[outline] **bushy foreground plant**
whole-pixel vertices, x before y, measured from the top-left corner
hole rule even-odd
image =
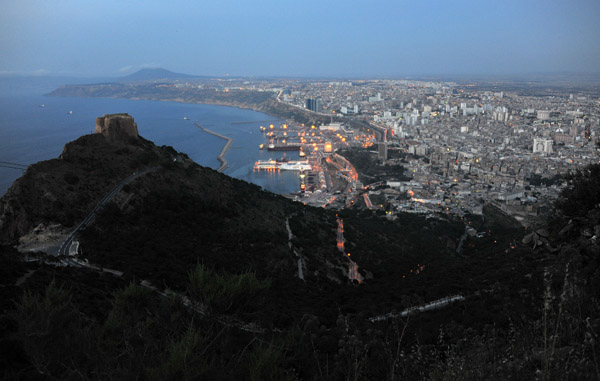
[[[258,306],[261,301],[261,292],[270,286],[269,280],[258,280],[254,272],[245,272],[241,274],[228,274],[223,272],[219,273],[207,268],[203,265],[199,264],[196,268],[189,273],[189,293],[193,300],[200,302],[215,312],[221,313],[232,312],[240,312],[245,310],[251,305]]]

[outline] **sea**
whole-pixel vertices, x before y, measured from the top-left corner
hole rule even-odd
[[[167,145],[185,153],[198,164],[216,169],[221,165],[216,158],[227,141],[203,131],[194,125],[194,121],[210,130],[232,138],[233,143],[226,156],[229,165],[224,174],[256,184],[273,193],[284,194],[298,192],[300,187],[299,175],[296,171],[268,172],[253,172],[253,165],[258,160],[277,159],[285,155],[290,159],[298,159],[297,153],[262,151],[258,146],[266,141],[260,130],[261,125],[283,123],[273,116],[250,110],[224,106],[155,101],[105,98],[52,97],[43,95],[50,89],[12,89],[2,88],[0,94],[0,195],[4,194],[15,180],[22,175],[23,171],[1,166],[10,163],[26,165],[58,157],[65,144],[85,134],[93,133],[96,117],[113,113],[129,113],[137,124],[140,135],[158,145]]]

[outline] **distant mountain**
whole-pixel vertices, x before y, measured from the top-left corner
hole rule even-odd
[[[208,78],[205,76],[198,76],[180,73],[176,73],[165,69],[159,68],[146,68],[138,71],[129,75],[122,77],[118,79],[119,82],[140,81],[169,80],[184,80],[191,79]]]

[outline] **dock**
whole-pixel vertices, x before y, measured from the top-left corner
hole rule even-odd
[[[217,157],[218,160],[221,164],[217,171],[221,173],[228,168],[228,163],[225,157],[233,142],[233,139],[230,138],[215,132],[207,129],[199,124],[195,122],[194,125],[198,127],[203,130],[203,131],[218,137],[222,139],[226,140],[226,143],[222,149]]]

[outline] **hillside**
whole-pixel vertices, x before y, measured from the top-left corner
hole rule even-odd
[[[0,364],[5,377],[97,379],[121,378],[168,379],[505,379],[562,378],[595,379],[599,304],[593,291],[598,284],[598,200],[588,205],[587,189],[599,173],[593,171],[572,179],[571,204],[566,197],[548,230],[528,231],[489,205],[482,216],[467,216],[461,221],[445,214],[432,218],[400,213],[394,221],[370,211],[344,210],[334,212],[305,206],[193,163],[186,155],[142,139],[128,114],[98,117],[96,133],[67,144],[59,158],[31,166],[0,201],[2,323],[0,333]],[[139,175],[122,187],[96,215],[94,222],[78,234],[80,263],[49,255],[108,192],[134,172]],[[349,260],[336,247],[338,220],[343,220],[345,245],[364,280],[359,284],[348,279]],[[465,224],[487,234],[483,237],[465,235]],[[20,254],[13,246],[21,242],[20,250],[37,248],[37,253]],[[460,297],[448,305],[438,300],[451,296]],[[456,249],[462,236],[465,243],[460,254]],[[566,209],[578,215],[564,215]]]
[[[149,168],[157,169],[126,185],[98,215],[96,223],[82,234],[82,244],[89,249],[89,259],[99,264],[129,266],[128,260],[139,262],[140,256],[149,255],[145,249],[163,254],[171,248],[180,252],[175,260],[189,254],[182,262],[184,272],[193,264],[203,262],[219,268],[225,267],[224,262],[233,271],[239,272],[249,269],[267,272],[277,269],[286,273],[297,269],[296,262],[290,254],[285,221],[297,212],[300,205],[265,191],[254,185],[222,175],[211,169],[199,166],[170,147],[159,147],[137,135],[137,128],[130,135],[101,130],[97,122],[98,133],[84,136],[66,145],[59,158],[35,164],[14,184],[0,201],[0,242],[13,245],[40,234],[50,226],[60,226],[65,231],[72,229],[92,210],[98,201],[120,181],[133,173]],[[323,230],[310,229],[306,231],[319,241],[332,241],[331,250],[317,250],[304,254],[318,267],[325,267],[323,258],[316,258],[335,249],[335,218],[322,218]],[[332,267],[343,267],[345,259],[338,254],[328,261]],[[309,218],[321,219],[322,210],[312,210]],[[130,248],[134,248],[133,257],[126,259]],[[333,277],[339,281],[344,277],[341,272]],[[111,250],[119,245],[119,251]]]

